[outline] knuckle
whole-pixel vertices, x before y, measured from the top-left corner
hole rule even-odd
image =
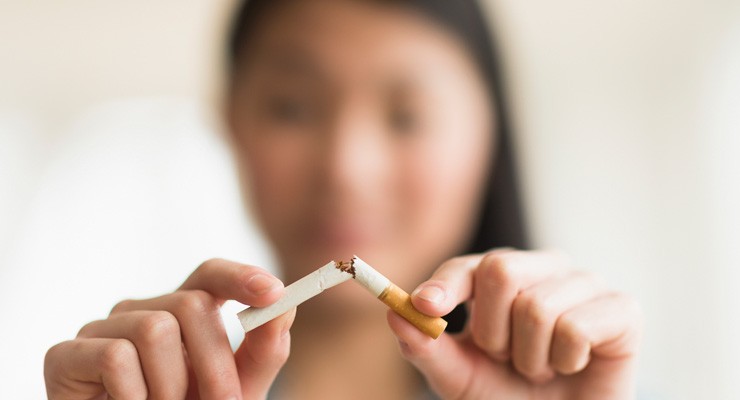
[[[571,347],[579,346],[588,340],[585,332],[585,328],[580,325],[577,321],[567,316],[567,315],[560,318],[556,324],[555,333],[558,337],[558,341],[566,346]]]
[[[133,343],[125,339],[115,339],[105,346],[101,352],[100,357],[100,366],[103,371],[114,373],[127,369],[138,357],[137,351]]]
[[[508,254],[488,254],[483,259],[480,266],[477,271],[478,278],[490,283],[498,287],[502,287],[513,286],[516,281],[515,271],[513,269],[511,260],[513,257]]]
[[[219,308],[218,302],[216,300],[212,295],[205,291],[201,290],[189,290],[187,291],[182,291],[177,293],[178,295],[175,306],[180,313],[191,313],[206,314],[218,312]]]
[[[459,256],[448,259],[441,264],[437,270],[438,271],[445,270],[456,266],[461,264],[465,264],[466,262],[466,258],[462,256]]]
[[[448,263],[455,264],[466,263],[467,257],[465,256],[456,256],[446,261],[445,264]]]
[[[254,276],[260,274],[264,274],[268,271],[259,271],[251,267],[244,267],[236,270],[235,275],[234,273],[234,278],[237,282],[246,283]],[[272,274],[267,274],[270,275]]]
[[[93,321],[88,323],[81,327],[77,334],[78,339],[79,338],[87,338],[92,337],[92,332],[95,325],[97,325],[98,321]]]
[[[213,269],[218,268],[218,266],[224,262],[224,260],[220,258],[211,258],[201,263],[195,271],[196,273],[205,271],[209,271]]]
[[[44,361],[45,369],[47,370],[58,362],[66,357],[66,353],[73,341],[66,341],[56,344],[48,349],[45,355]]]
[[[121,301],[114,305],[109,314],[113,314],[125,311],[132,309],[132,305],[134,301],[134,300],[127,299]]]
[[[546,296],[535,294],[523,294],[515,299],[513,306],[514,315],[527,323],[536,327],[546,326],[552,323],[556,310],[552,303]]]
[[[135,337],[140,341],[146,344],[153,345],[159,343],[164,340],[171,337],[180,337],[180,331],[177,319],[170,313],[166,311],[154,311],[146,314],[139,322],[135,329]]]
[[[58,384],[65,374],[64,373],[64,360],[69,357],[70,349],[71,345],[73,345],[73,341],[66,341],[57,344],[48,349],[44,357],[43,370],[44,379],[49,395],[57,391]]]

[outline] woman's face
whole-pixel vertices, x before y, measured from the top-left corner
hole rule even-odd
[[[228,117],[246,190],[251,198],[254,210],[284,269],[286,281],[291,282],[330,260],[346,260],[356,253],[401,286],[410,289],[430,273],[433,266],[462,249],[472,233],[493,146],[491,106],[482,81],[469,54],[454,36],[428,18],[389,2],[333,1],[289,1],[274,8],[260,23],[250,41],[244,44],[233,80]]]

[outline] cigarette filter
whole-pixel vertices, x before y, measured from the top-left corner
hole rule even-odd
[[[447,325],[447,321],[439,317],[432,317],[422,313],[415,309],[413,305],[409,294],[394,284],[387,278],[355,255],[350,263],[351,265],[350,271],[354,273],[355,280],[390,308],[409,322],[425,334],[435,339],[438,338],[445,329]]]

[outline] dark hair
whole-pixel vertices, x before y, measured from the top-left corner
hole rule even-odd
[[[384,0],[418,11],[441,24],[458,37],[467,48],[475,60],[484,79],[494,108],[496,124],[493,134],[496,134],[496,154],[487,178],[487,182],[478,225],[464,253],[483,252],[494,247],[511,247],[523,249],[527,247],[526,229],[520,200],[515,161],[512,146],[508,109],[500,72],[500,67],[489,29],[479,4],[474,0]],[[276,0],[246,0],[241,6],[234,19],[228,45],[228,58],[233,69],[239,58],[245,56],[240,52],[254,27],[266,10],[280,2]],[[465,320],[465,310],[459,306],[453,313],[446,317],[451,322],[448,330],[455,331],[461,328]]]

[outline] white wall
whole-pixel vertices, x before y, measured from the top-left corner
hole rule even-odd
[[[240,205],[228,154],[220,140],[212,106],[218,81],[221,23],[234,1],[135,1],[110,3],[82,0],[30,2],[8,0],[0,3],[0,314],[5,320],[0,338],[0,398],[42,398],[41,360],[47,346],[74,335],[83,322],[102,317],[118,298],[154,295],[171,289],[203,259],[217,255],[270,266],[271,258]],[[643,388],[666,399],[740,399],[734,380],[740,373],[739,317],[740,261],[740,157],[740,4],[736,1],[588,1],[533,2],[490,0],[503,48],[514,107],[528,209],[536,244],[569,250],[584,268],[593,269],[640,298],[648,319],[639,381]]]
[[[728,1],[600,1],[522,2],[497,0],[491,2],[507,54],[511,96],[515,101],[522,164],[525,174],[528,207],[537,245],[560,247],[575,255],[585,268],[591,268],[638,296],[648,316],[641,368],[641,385],[648,391],[678,399],[740,399],[740,391],[734,381],[740,374],[740,347],[736,343],[740,302],[734,293],[740,288],[740,231],[739,199],[740,179],[740,3]]]

